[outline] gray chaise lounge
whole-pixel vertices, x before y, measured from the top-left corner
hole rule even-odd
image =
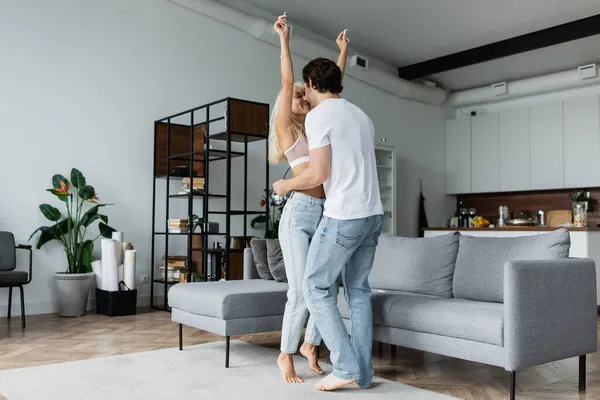
[[[586,354],[596,352],[597,346],[596,270],[592,259],[567,259],[570,244],[568,232],[563,229],[546,234],[514,238],[476,238],[455,233],[432,238],[381,237],[370,281],[373,289],[374,340],[401,346],[502,367],[510,372],[510,398],[514,400],[516,371],[532,366],[572,357],[579,357],[579,389],[585,390]],[[169,302],[173,310],[173,320],[180,323],[180,349],[181,345],[181,323],[226,336],[229,341],[229,335],[280,330],[287,289],[285,284],[257,279],[251,251],[247,249],[245,258],[245,281],[175,285],[169,293]],[[342,293],[339,299],[341,315],[349,325],[346,301]],[[229,348],[227,344],[226,361],[228,366]]]

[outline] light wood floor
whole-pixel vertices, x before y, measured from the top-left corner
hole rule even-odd
[[[112,318],[92,314],[81,318],[68,319],[50,315],[28,317],[26,330],[22,330],[19,316],[10,321],[5,318],[0,318],[0,369],[16,368],[137,352],[174,347],[178,345],[177,325],[170,321],[170,313],[145,310],[136,316]],[[464,399],[475,400],[508,399],[508,373],[500,368],[402,348],[398,348],[397,355],[393,360],[389,345],[384,345],[382,356],[375,345],[374,363],[377,375],[385,378]],[[579,393],[577,384],[578,380],[577,358],[528,369],[517,374],[517,399],[600,399],[600,355],[588,355],[587,391]],[[184,328],[184,344],[189,345],[221,340],[223,337],[189,328]],[[255,344],[277,348],[280,340],[279,332],[235,337]],[[327,361],[326,353],[321,360]],[[0,395],[0,400],[6,399]]]

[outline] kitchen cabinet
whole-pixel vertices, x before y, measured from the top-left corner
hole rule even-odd
[[[384,211],[384,219],[382,229],[382,233],[388,235],[396,235],[397,206],[396,203],[396,193],[397,189],[396,182],[396,157],[394,147],[386,146],[376,146],[375,150],[376,160],[376,165],[379,183],[380,195]]]
[[[555,189],[564,187],[563,172],[564,174],[563,151],[563,106],[562,102],[555,102],[541,105],[532,106],[529,111],[530,115],[530,186],[531,190]]]
[[[528,190],[530,187],[530,142],[529,109],[512,109],[514,110],[504,111],[499,114],[499,191],[513,191]]]
[[[445,126],[445,161],[446,183],[446,193],[451,194],[471,193],[471,123],[470,118],[459,118],[461,119],[447,120]]]
[[[471,192],[475,193],[490,192],[498,192],[500,188],[499,178],[500,174],[499,151],[499,118],[497,113],[492,113],[474,117],[471,119]]]
[[[563,102],[564,161],[564,186],[568,188],[600,186],[600,98],[596,96],[567,100]]]

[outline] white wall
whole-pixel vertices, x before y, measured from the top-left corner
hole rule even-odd
[[[236,30],[162,0],[54,0],[1,0],[0,5],[0,47],[2,51],[2,72],[0,76],[0,118],[3,122],[0,146],[0,229],[14,232],[18,242],[24,243],[35,228],[47,223],[37,208],[43,202],[60,205],[45,189],[51,186],[50,177],[56,173],[68,174],[72,167],[78,167],[96,189],[102,201],[117,204],[106,210],[114,227],[125,232],[125,237],[138,251],[138,275],[150,273],[153,120],[226,96],[272,103],[279,88],[279,50]],[[398,234],[413,235],[417,232],[418,188],[420,176],[424,179],[430,224],[442,225],[453,200],[444,197],[444,160],[443,115],[439,108],[402,100],[348,77],[343,95],[361,107],[372,117],[379,137],[386,137],[388,144],[395,145],[398,155]],[[34,274],[32,283],[26,287],[27,313],[46,313],[55,310],[52,274],[65,269],[65,256],[60,246],[53,244],[34,252]],[[258,202],[263,184],[264,148],[252,150],[248,167],[261,169],[250,185],[254,188],[248,199]],[[138,285],[141,305],[149,302],[149,285]],[[0,315],[6,312],[7,291],[0,291]],[[271,171],[272,180],[281,177],[286,166],[274,166]],[[294,63],[298,74],[306,60],[295,58]]]

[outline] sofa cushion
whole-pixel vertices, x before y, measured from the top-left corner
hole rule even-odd
[[[370,284],[372,288],[410,292],[447,297],[452,297],[452,282],[459,245],[459,234],[455,232],[449,234],[427,238],[411,238],[388,236],[381,236],[378,245],[372,270],[369,279]]]
[[[410,295],[403,295],[400,299],[396,300],[391,307],[388,326],[413,331],[440,335],[496,345],[503,346],[503,314],[504,304],[472,301],[462,299],[421,297]]]
[[[372,292],[372,299],[373,321],[374,325],[389,326],[390,320],[390,310],[395,302],[401,300],[404,296],[408,296],[424,298],[439,298],[441,297],[420,294],[397,291],[393,291],[374,289]],[[338,298],[338,307],[342,318],[349,319],[350,315],[347,301],[342,288],[340,291]]]
[[[251,239],[251,245],[253,257],[257,272],[261,279],[268,280],[273,280],[274,278],[271,273],[269,267],[267,257],[267,245],[265,239]]]
[[[275,281],[280,282],[287,282],[287,278],[283,256],[282,250],[278,239],[266,239],[267,258],[268,266],[269,270]]]
[[[170,307],[186,311],[193,314],[229,320],[230,319],[282,315],[286,305],[288,284],[258,279],[252,280],[224,281],[177,284],[168,291],[168,301]]]
[[[453,280],[453,291],[454,297],[480,301],[503,302],[503,288],[504,266],[506,261],[552,259],[569,257],[570,239],[567,229],[559,229],[552,232],[535,235],[515,237],[476,237],[460,235],[458,255]]]

